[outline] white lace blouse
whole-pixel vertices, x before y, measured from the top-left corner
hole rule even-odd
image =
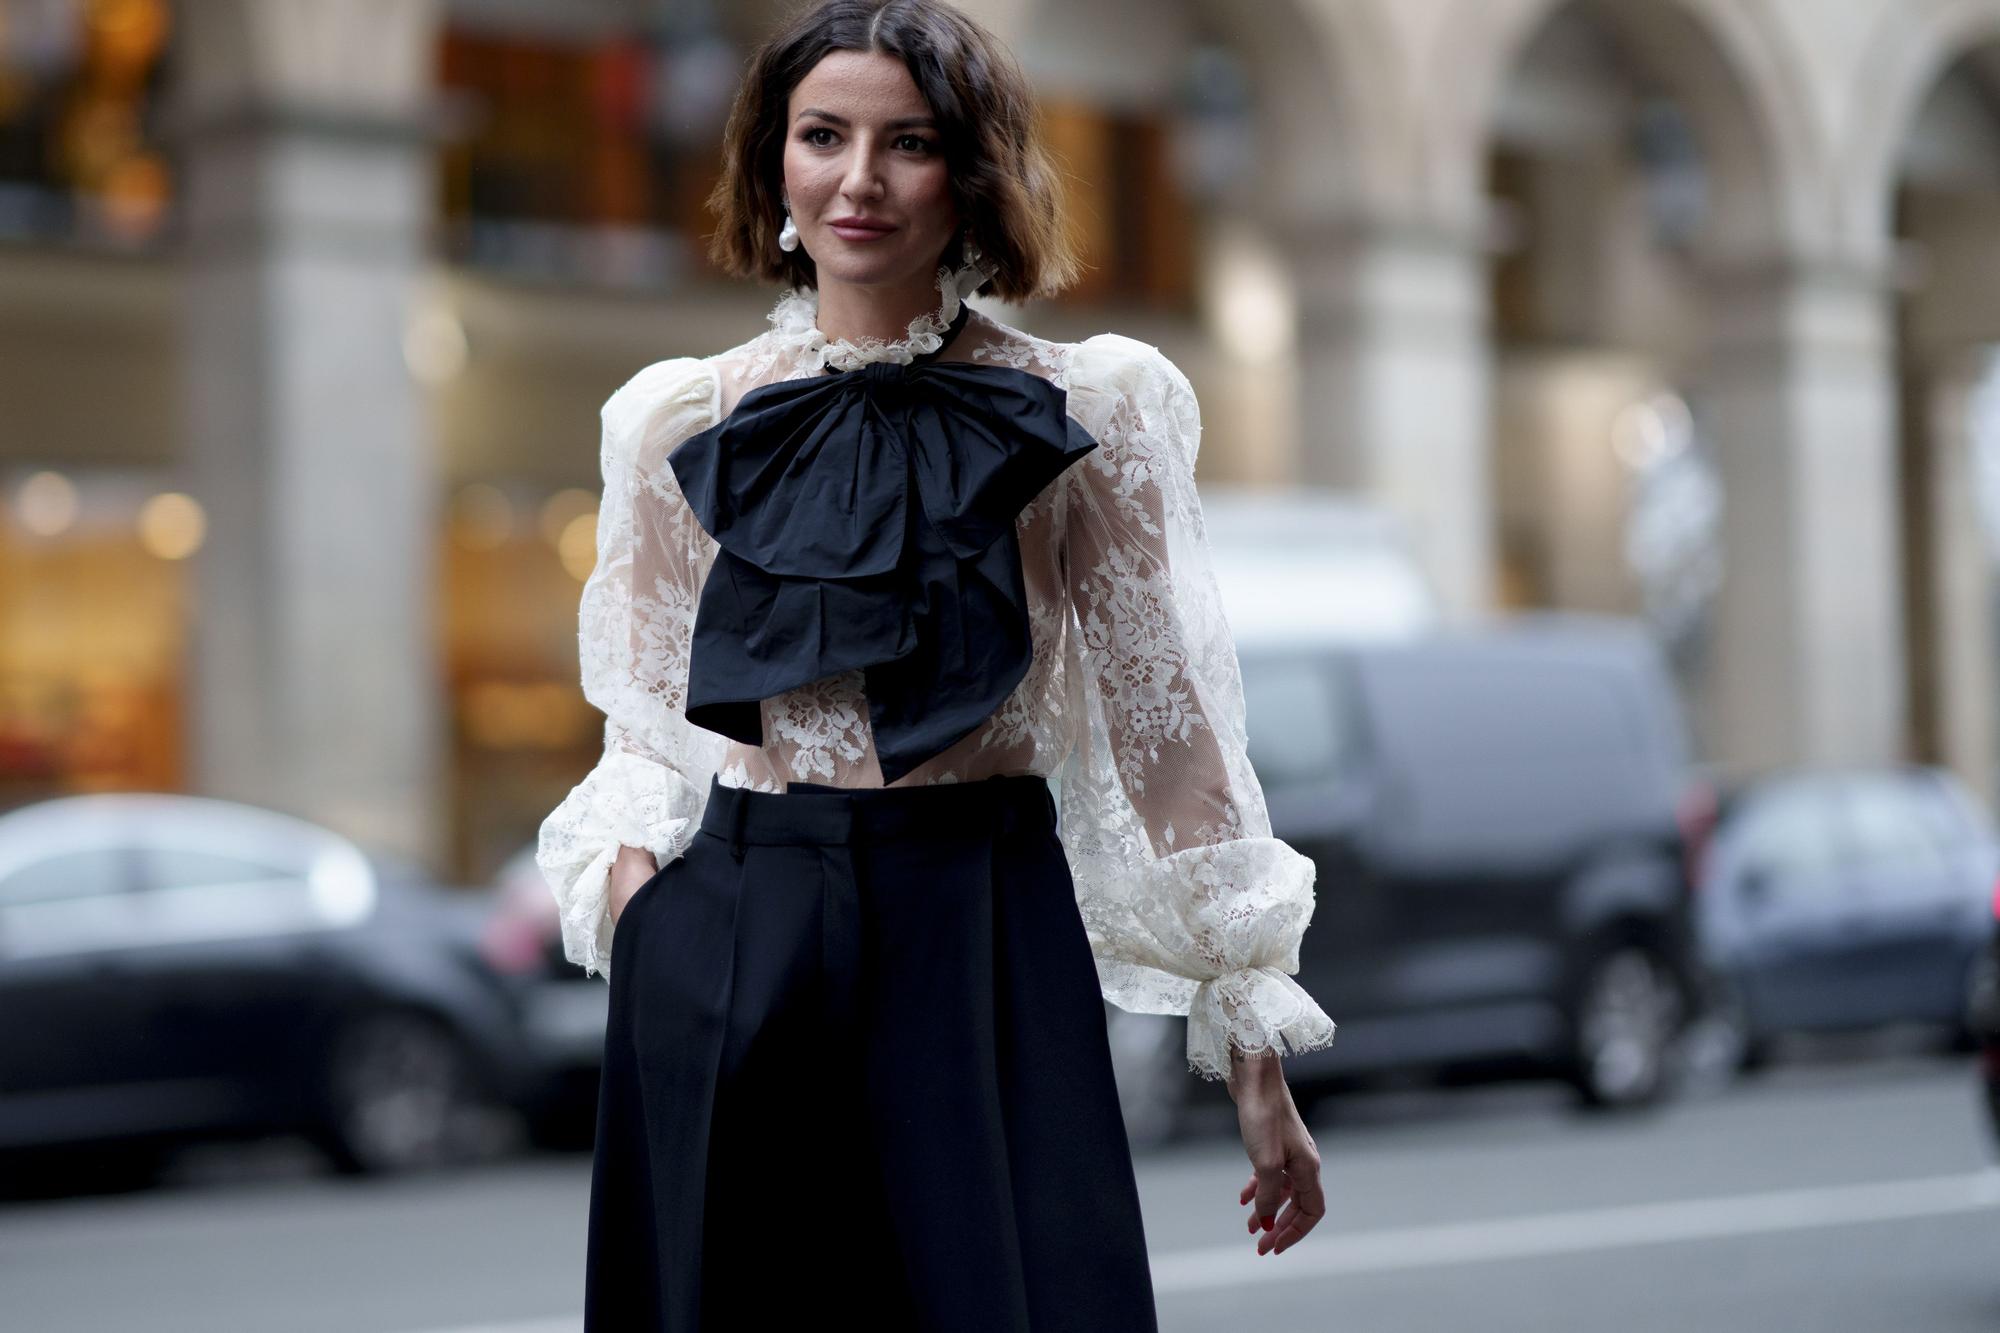
[[[941,359],[1007,364],[1065,388],[1068,412],[1100,446],[1045,487],[1016,520],[1033,644],[1027,676],[981,727],[893,783],[899,787],[1031,772],[1054,782],[1060,831],[1105,999],[1129,1011],[1186,1015],[1189,1068],[1209,1079],[1227,1076],[1229,1050],[1298,1052],[1330,1044],[1336,1027],[1293,977],[1313,905],[1314,863],[1271,835],[1263,793],[1247,761],[1241,677],[1214,576],[1193,475],[1201,425],[1191,384],[1158,348],[1112,333],[1063,344],[1030,336],[974,311]],[[718,546],[696,522],[665,458],[681,441],[719,421],[753,387],[935,350],[958,301],[947,286],[945,311],[918,318],[901,341],[830,342],[817,328],[815,293],[786,290],[769,314],[771,329],[718,355],[667,359],[643,368],[603,404],[597,562],[581,593],[579,642],[583,693],[606,717],[603,758],[542,823],[536,858],[559,903],[565,955],[591,973],[609,975],[608,871],[621,844],[649,850],[660,866],[683,853],[697,830],[712,775],[723,785],[779,792],[792,779],[855,787],[883,786],[859,669],[761,701],[761,749],[690,724],[684,714],[696,602]]]

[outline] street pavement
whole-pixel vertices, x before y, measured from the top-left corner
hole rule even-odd
[[[1825,1043],[1787,1053],[1779,1066],[1750,1081],[1702,1086],[1655,1112],[1608,1116],[1580,1114],[1552,1084],[1354,1093],[1312,1111],[1331,1212],[1313,1234],[1284,1255],[1256,1256],[1236,1194],[1250,1174],[1226,1104],[1213,1105],[1191,1141],[1139,1159],[1163,1331],[1269,1328],[1361,1333],[1765,1332],[1787,1330],[1949,1333],[2000,1328],[2000,1160],[1977,1093],[1976,1062],[1881,1041]],[[181,1153],[157,1188],[0,1204],[0,1326],[46,1333],[234,1333],[577,1333],[589,1160],[581,1154],[536,1154],[432,1179],[385,1182],[334,1180],[302,1146],[282,1141]]]

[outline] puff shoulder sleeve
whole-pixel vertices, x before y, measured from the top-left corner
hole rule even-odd
[[[1105,998],[1128,1011],[1187,1015],[1188,1065],[1206,1079],[1226,1078],[1231,1050],[1297,1052],[1330,1044],[1336,1027],[1296,980],[1300,940],[1313,912],[1314,864],[1271,833],[1264,797],[1247,759],[1244,696],[1235,649],[1224,617],[1193,475],[1201,425],[1194,391],[1180,370],[1155,347],[1107,333],[1077,344],[1070,367],[1069,408],[1100,445],[1064,477],[1062,552],[1078,648],[1071,685],[1072,744],[1059,777],[1060,828]]]
[[[613,393],[601,410],[602,495],[597,519],[595,564],[580,593],[578,643],[583,694],[605,716],[603,756],[540,825],[535,859],[558,903],[565,956],[591,973],[608,977],[613,924],[608,901],[609,872],[621,844],[647,849],[661,867],[684,852],[696,831],[726,740],[688,724],[683,711],[695,603],[714,553],[712,541],[695,521],[665,460],[672,447],[713,420],[714,370],[697,358],[675,358],[649,365]]]

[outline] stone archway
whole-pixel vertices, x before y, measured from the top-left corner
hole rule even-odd
[[[1486,176],[1494,113],[1505,87],[1537,36],[1568,15],[1582,14],[1617,39],[1638,73],[1668,90],[1685,106],[1718,186],[1701,246],[1710,257],[1767,256],[1805,234],[1815,211],[1821,154],[1807,114],[1807,95],[1782,34],[1772,30],[1764,8],[1729,0],[1482,0],[1454,6],[1453,41],[1439,47],[1440,59],[1430,81],[1437,91],[1426,134],[1435,147],[1430,187],[1440,206],[1448,211],[1477,210]]]
[[[1729,502],[1720,521],[1723,550],[1755,558],[1755,531],[1783,487],[1759,486],[1755,448],[1731,448],[1709,408],[1718,313],[1711,274],[1785,252],[1799,153],[1788,159],[1779,147],[1798,138],[1781,98],[1757,79],[1779,65],[1757,34],[1696,4],[1572,0],[1562,4],[1497,6],[1487,13],[1489,45],[1470,83],[1488,88],[1480,141],[1499,234],[1493,266],[1496,532],[1503,601],[1518,605],[1636,616],[1647,606],[1641,574],[1628,563],[1627,538],[1660,463],[1620,446],[1633,418],[1694,408],[1691,454],[1671,461],[1721,473]],[[1740,561],[1723,565],[1737,585],[1719,590],[1704,619],[1668,613],[1661,584],[1704,574],[1712,537],[1675,557],[1683,569],[1652,573],[1663,643],[1670,648],[1708,750],[1721,749],[1719,658],[1727,658],[1728,598],[1756,585]]]
[[[1908,758],[1953,768],[1990,802],[2000,795],[2000,607],[1996,607],[1996,509],[1981,464],[1991,465],[2000,391],[2000,270],[1991,239],[2000,228],[2000,4],[1941,8],[1936,20],[1888,48],[1887,116],[1870,119],[1850,147],[1858,244],[1892,250],[1899,274],[1894,335],[1900,411],[1897,459],[1908,652]]]
[[[1721,529],[1725,571],[1714,609],[1710,648],[1692,700],[1705,748],[1723,770],[1739,774],[1797,763],[1881,760],[1898,754],[1902,735],[1903,668],[1896,521],[1892,502],[1894,390],[1888,364],[1886,274],[1839,252],[1826,206],[1827,154],[1806,52],[1768,7],[1703,0],[1639,3],[1628,0],[1503,0],[1478,8],[1481,40],[1457,43],[1469,68],[1443,84],[1467,89],[1439,111],[1445,145],[1441,189],[1468,190],[1467,139],[1521,53],[1547,25],[1581,15],[1629,54],[1635,70],[1678,104],[1699,150],[1708,197],[1684,248],[1685,331],[1661,359],[1690,402],[1721,473],[1726,502]]]

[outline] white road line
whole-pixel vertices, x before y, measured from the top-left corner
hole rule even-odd
[[[424,1330],[420,1333],[580,1333],[582,1326],[581,1314],[569,1317],[498,1323],[488,1323]]]
[[[1890,1182],[1801,1189],[1352,1233],[1314,1232],[1281,1255],[1258,1255],[1247,1231],[1242,1244],[1160,1255],[1153,1266],[1156,1293],[1164,1294],[1504,1259],[1581,1253],[1604,1249],[1946,1215],[2000,1205],[2000,1168],[1975,1172]]]
[[[1151,1265],[1158,1295],[1507,1259],[1582,1253],[1605,1249],[1948,1215],[2000,1206],[2000,1167],[1976,1172],[1890,1182],[1811,1188],[1351,1233],[1316,1232],[1282,1255],[1257,1256],[1247,1231],[1242,1244],[1160,1254]],[[581,1333],[581,1316],[431,1329],[421,1333]]]

